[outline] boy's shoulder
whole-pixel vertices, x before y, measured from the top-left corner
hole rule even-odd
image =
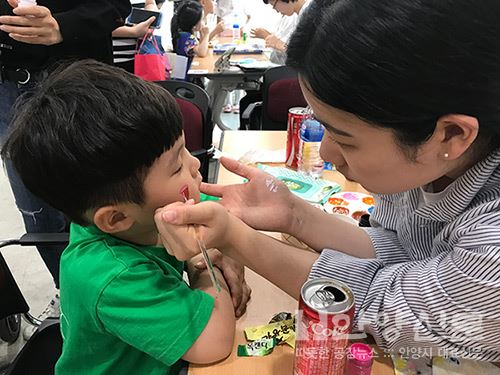
[[[70,241],[61,258],[61,284],[77,282],[91,282],[94,287],[103,286],[124,271],[148,263],[153,267],[157,267],[159,272],[173,274],[181,279],[184,264],[169,255],[163,248],[155,247],[139,246],[116,238],[99,230],[95,227],[83,227],[72,223],[70,230]]]

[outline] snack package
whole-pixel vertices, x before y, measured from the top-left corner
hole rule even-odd
[[[276,345],[276,339],[274,338],[268,339],[270,338],[264,338],[249,343],[245,345],[238,345],[237,355],[240,357],[263,356],[265,356],[271,353]]]
[[[289,344],[293,349],[295,346],[295,323],[294,319],[287,319],[289,320],[284,320],[265,325],[253,327],[249,327],[244,330],[247,340],[254,341],[266,338],[269,339],[274,338],[277,345],[284,343]]]

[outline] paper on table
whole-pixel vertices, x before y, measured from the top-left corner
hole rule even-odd
[[[245,164],[268,163],[285,163],[286,159],[286,149],[272,150],[250,149],[242,149],[241,152],[235,153],[228,153],[215,149],[215,152],[213,158],[218,159],[223,156],[238,160]]]
[[[432,367],[432,375],[465,375],[470,374],[493,375],[498,375],[500,372],[500,368],[492,363],[480,361],[476,361],[469,359],[455,359],[439,357],[434,357]]]
[[[199,74],[208,74],[208,70],[204,69],[190,69],[188,73],[188,74],[192,75]]]
[[[264,70],[272,68],[278,66],[278,64],[276,64],[270,61],[248,61],[251,59],[246,59],[248,60],[242,60],[239,62],[237,62],[237,67],[238,65],[241,69],[254,70]]]
[[[174,53],[167,53],[168,58],[171,66],[172,68],[171,74],[171,78],[180,79],[184,79],[186,75],[186,72],[188,60],[186,56],[180,56]]]

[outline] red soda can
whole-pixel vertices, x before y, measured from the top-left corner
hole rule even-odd
[[[343,375],[345,370],[349,335],[352,328],[354,313],[354,296],[350,288],[344,283],[331,279],[322,278],[308,281],[303,285],[299,302],[299,313],[297,319],[297,332],[294,365],[294,375]]]
[[[306,116],[308,112],[306,108],[302,107],[291,107],[288,112],[287,133],[286,163],[288,167],[296,169],[297,167],[297,157],[299,149],[299,132],[302,122]]]

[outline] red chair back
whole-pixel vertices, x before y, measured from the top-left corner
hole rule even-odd
[[[156,83],[168,91],[176,100],[182,113],[186,147],[190,152],[200,160],[200,170],[204,181],[208,181],[209,162],[213,154],[212,136],[213,126],[211,119],[210,100],[208,94],[201,87],[185,81],[168,80],[166,81],[157,81]]]
[[[293,107],[302,107],[306,106],[306,102],[301,91],[298,79],[296,78],[285,78],[273,82],[269,85],[268,92],[268,100],[266,108],[267,112],[267,116],[272,122],[286,123],[288,119],[288,110]]]
[[[175,98],[180,108],[182,114],[183,120],[183,125],[185,136],[186,144],[186,148],[191,152],[200,150],[204,148],[203,141],[203,117],[201,112],[197,106],[190,102],[181,98]]]

